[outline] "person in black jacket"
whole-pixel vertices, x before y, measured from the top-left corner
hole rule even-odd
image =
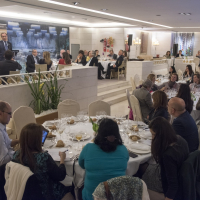
[[[72,59],[72,55],[71,55],[69,50],[66,50],[66,51],[63,49],[60,50],[60,55],[57,55],[57,58],[58,60],[64,57],[61,55],[65,52],[67,52],[69,55],[70,59]]]
[[[115,52],[111,49],[110,52],[111,53],[107,56],[110,57],[114,60],[117,60],[117,55],[113,53]]]
[[[167,120],[169,120],[170,117],[168,112],[167,107],[168,101],[166,93],[162,91],[158,90],[154,92],[152,96],[153,102],[153,108],[149,114],[149,116],[147,116],[148,122],[152,121],[155,118],[159,116],[165,118]]]
[[[11,50],[7,50],[5,53],[5,59],[7,60],[1,61],[0,62],[0,75],[9,75],[9,72],[12,71],[21,70],[22,68],[22,66],[17,62],[13,60],[13,56],[14,56],[13,52]]]
[[[26,71],[30,73],[35,71],[35,64],[39,64],[39,62],[40,62],[38,57],[37,54],[37,50],[35,49],[32,50],[32,55],[28,55],[27,57],[26,70]]]
[[[177,135],[179,135],[184,138],[187,142],[188,143],[189,151],[192,152],[198,149],[199,145],[199,139],[197,126],[194,120],[190,114],[186,111],[185,107],[185,103],[183,99],[176,97],[173,98],[172,97],[168,103],[168,110],[169,114],[173,116],[175,118],[172,124],[172,126],[174,129]]]
[[[117,72],[119,65],[120,67],[123,61],[123,57],[122,53],[123,55],[123,50],[120,50],[118,54],[119,56],[115,64],[113,65],[112,66],[109,62],[106,76],[107,79],[110,79],[110,73],[111,69],[115,69],[115,72],[116,70]]]
[[[183,58],[181,57],[185,55],[182,54],[182,50],[179,50],[179,54],[176,55],[176,59],[178,57]]]
[[[76,60],[74,62],[79,64],[83,64],[81,65],[85,66],[87,62],[86,61],[86,57],[84,55],[84,51],[82,50],[80,50]]]
[[[6,60],[5,59],[4,57],[5,51],[10,50],[12,51],[12,45],[9,41],[8,43],[7,33],[3,32],[1,34],[2,41],[1,39],[0,44],[0,61]]]
[[[177,135],[168,121],[162,117],[157,117],[150,123],[149,128],[152,135],[151,153],[157,164],[159,164],[163,192],[165,196],[165,200],[174,200],[178,192],[179,186],[179,172],[182,165],[184,161],[188,158],[189,152],[187,143],[181,136]],[[154,183],[154,180],[156,180],[154,173],[148,173],[150,179],[146,179],[148,189],[152,190],[151,188]],[[150,164],[145,172],[149,172],[149,169],[154,170]]]

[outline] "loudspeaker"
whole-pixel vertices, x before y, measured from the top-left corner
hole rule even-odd
[[[132,44],[132,35],[128,35],[128,45],[131,46]]]
[[[173,44],[173,56],[176,56],[178,52],[178,44]]]

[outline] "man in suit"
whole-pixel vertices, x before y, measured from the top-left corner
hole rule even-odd
[[[32,54],[27,56],[26,71],[30,73],[35,71],[35,64],[39,64],[39,59],[37,55],[37,51],[38,50],[34,49],[32,50]]]
[[[181,57],[185,55],[182,54],[182,50],[179,50],[179,54],[176,55],[176,59],[178,57],[183,58]]]
[[[5,59],[4,61],[0,61],[0,75],[9,75],[9,72],[12,71],[16,71],[17,69],[20,70],[22,69],[22,66],[17,62],[13,60],[14,53],[10,50],[7,50],[5,53]]]
[[[143,120],[147,119],[147,117],[152,109],[153,109],[153,104],[150,92],[153,82],[152,84],[151,80],[147,79],[146,79],[143,83],[141,88],[137,89],[134,90],[132,94],[137,98],[140,104],[141,111]]]
[[[3,32],[2,34],[1,32],[1,36],[2,40],[0,42],[0,61],[6,60],[5,59],[4,57],[5,51],[10,50],[12,51],[12,44],[11,43],[6,40],[8,40],[7,37],[7,33]]]
[[[110,79],[110,73],[111,69],[115,69],[115,71],[117,71],[119,66],[121,66],[121,65],[123,61],[123,50],[120,50],[118,54],[119,56],[115,64],[113,65],[109,63],[108,65],[106,77],[108,79]]]
[[[86,66],[94,66],[98,67],[98,79],[100,80],[104,79],[101,75],[101,71],[104,75],[105,72],[103,71],[104,69],[102,65],[100,64],[102,63],[98,63],[98,60],[96,56],[95,58],[95,52],[93,51],[89,51],[89,55],[90,59],[87,63]]]
[[[173,127],[177,135],[179,135],[184,138],[187,142],[188,143],[189,151],[192,152],[198,149],[199,145],[198,131],[197,126],[194,120],[191,116],[186,110],[185,107],[185,103],[183,99],[176,97],[173,98],[172,97],[168,103],[168,110],[169,114],[173,116],[175,118],[172,124]]]
[[[110,57],[114,60],[117,60],[117,55],[113,53],[115,52],[111,49],[110,52],[111,53],[107,56]]]

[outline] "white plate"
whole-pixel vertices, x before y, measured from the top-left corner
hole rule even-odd
[[[85,137],[84,135],[80,141],[86,140],[90,138],[91,136],[85,133]],[[69,136],[71,140],[78,141],[77,139],[72,136],[73,135],[75,134],[71,133],[70,132]]]
[[[147,154],[151,152],[150,150],[146,151],[143,151],[135,149],[127,149],[130,151],[137,154]]]
[[[151,147],[145,144],[140,143],[136,143],[133,145],[138,145],[136,144],[141,145],[147,148],[147,150],[142,150],[136,149],[132,147],[131,148],[131,144],[130,143],[127,147],[129,151],[140,154],[146,154],[151,152]]]

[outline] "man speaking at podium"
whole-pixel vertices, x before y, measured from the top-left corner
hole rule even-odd
[[[0,44],[0,61],[6,60],[5,59],[4,55],[5,51],[10,50],[12,51],[12,44],[11,43],[6,40],[8,40],[7,37],[7,33],[3,32],[1,34],[2,41],[1,39]]]

